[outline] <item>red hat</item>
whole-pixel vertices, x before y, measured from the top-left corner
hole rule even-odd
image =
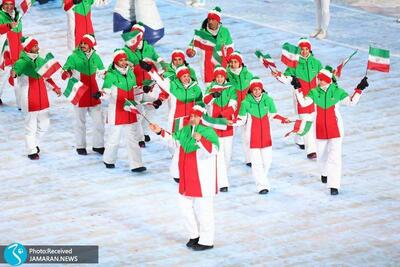
[[[215,8],[209,11],[208,14],[207,19],[214,19],[219,22],[221,21],[221,8],[217,7],[215,7]]]
[[[181,66],[176,69],[176,75],[179,80],[184,74],[189,74],[190,76],[190,70],[185,66],[183,65]]]
[[[81,42],[82,42],[86,44],[92,49],[96,43],[94,36],[93,36],[89,34],[86,34],[82,37]]]
[[[191,110],[190,109],[189,115],[195,115],[200,117],[204,116],[202,115],[207,111],[204,108],[199,105],[194,105]]]
[[[7,3],[13,3],[11,4],[15,5],[15,0],[3,0],[2,3],[2,4]]]
[[[310,51],[311,49],[311,43],[308,39],[303,37],[304,38],[300,38],[298,42],[298,46],[301,48],[303,47],[307,47]]]
[[[36,45],[38,45],[38,41],[35,39],[31,37],[28,37],[23,41],[22,46],[25,52],[30,52],[32,48]]]
[[[332,72],[326,69],[327,68],[322,68],[324,69],[321,69],[317,76],[318,80],[323,81],[324,81],[329,84],[332,82],[332,76],[333,76]]]
[[[185,60],[185,55],[184,51],[177,49],[173,51],[171,55],[171,59],[177,58],[178,57],[182,59],[184,62]]]
[[[226,69],[220,66],[216,66],[218,67],[215,67],[213,74],[214,79],[215,79],[217,75],[222,75],[226,80],[227,76]]]
[[[258,87],[262,89],[263,91],[263,84],[262,80],[257,77],[253,77],[251,81],[250,82],[249,89],[251,92],[254,88]]]
[[[123,50],[119,49],[121,50],[116,50],[113,55],[113,60],[114,64],[117,64],[119,60],[123,58],[127,59],[127,55],[126,54]]]
[[[240,53],[236,52],[233,52],[229,57],[229,61],[233,60],[231,59],[236,59],[239,63],[241,66],[243,63],[243,59]]]

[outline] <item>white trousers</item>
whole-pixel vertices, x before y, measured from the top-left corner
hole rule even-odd
[[[255,149],[250,149],[251,158],[252,166],[252,173],[256,183],[257,189],[259,191],[266,189],[270,190],[270,186],[268,177],[268,173],[271,165],[272,159],[272,147],[265,147],[267,148]]]
[[[329,10],[330,0],[314,0],[316,8],[316,14],[317,28],[322,30],[327,31],[330,19],[330,15]]]
[[[214,244],[214,219],[213,200],[213,196],[207,197],[187,197],[179,194],[179,203],[184,220],[184,224],[189,234],[189,238],[192,239],[200,237],[199,244],[206,245],[210,246]]]
[[[339,189],[341,182],[342,155],[342,139],[340,136],[339,138],[325,139],[317,139],[317,153],[318,155],[317,160],[320,170],[321,176],[327,176],[327,184],[329,188],[334,188]]]
[[[250,149],[250,139],[246,134],[246,125],[239,127],[241,131],[242,145],[243,150],[245,154],[245,163],[247,163],[251,162]]]
[[[94,127],[93,128],[93,144],[92,144],[94,148],[100,148],[104,147],[104,122],[101,107],[100,103],[99,105],[92,107],[80,107],[74,106],[75,118],[75,130],[76,148],[78,149],[82,148],[86,148],[87,144],[86,139],[86,114],[88,113],[92,119]]]
[[[137,123],[131,123],[133,124],[119,125],[111,125],[109,135],[105,147],[103,158],[103,162],[110,164],[115,164],[117,157],[119,145],[122,133],[124,134],[126,142],[126,146],[128,150],[128,156],[130,169],[138,168],[143,166],[142,161],[141,152],[140,148],[138,144],[139,141],[137,137],[138,130]]]
[[[307,154],[314,153],[316,152],[316,147],[315,126],[315,113],[311,113],[313,114],[298,114],[299,119],[303,119],[302,120],[306,119],[312,121],[312,127],[308,132],[308,133],[303,136],[300,136],[296,134],[294,135],[295,143],[301,145],[305,144],[305,150]]]
[[[174,150],[171,163],[169,169],[170,173],[173,178],[178,178],[180,177],[179,170],[179,157],[180,145],[172,148],[174,149]]]
[[[2,95],[4,88],[9,88],[9,89],[14,91],[15,96],[16,100],[16,104],[19,109],[21,109],[21,90],[18,82],[18,78],[15,78],[14,81],[14,87],[11,86],[8,82],[9,75],[11,67],[6,67],[4,71],[1,71],[0,69],[0,99]]]
[[[217,174],[218,184],[219,188],[225,187],[229,187],[228,174],[230,163],[232,151],[232,144],[233,138],[234,137],[231,136],[227,137],[219,137],[219,150],[217,156]]]
[[[49,109],[39,111],[31,112],[26,112],[25,117],[25,138],[26,148],[28,155],[31,154],[37,153],[37,148],[36,148],[39,144],[40,140],[43,135],[48,129],[50,123],[49,116]]]

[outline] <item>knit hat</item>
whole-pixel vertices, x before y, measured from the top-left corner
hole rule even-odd
[[[243,63],[243,59],[240,53],[236,51],[232,53],[231,53],[229,57],[229,60],[227,61],[231,61],[232,59],[236,59],[239,63],[239,65],[242,65]]]
[[[189,115],[195,115],[200,117],[204,116],[203,115],[206,111],[207,110],[199,105],[194,105],[191,110],[190,109]]]
[[[263,84],[262,80],[258,77],[253,77],[251,81],[250,82],[249,87],[249,91],[251,91],[255,88],[258,87],[262,89],[263,91]]]
[[[324,67],[326,68],[321,69],[317,76],[318,80],[323,81],[324,81],[329,84],[332,83],[332,79],[333,75],[332,71],[332,67],[328,66]]]
[[[307,38],[303,37],[299,39],[298,44],[298,45],[301,49],[303,47],[307,47],[311,52],[311,43]]]
[[[134,24],[131,29],[130,31],[132,32],[135,31],[139,31],[139,32],[143,33],[145,32],[145,28],[143,24],[144,23],[139,22],[135,24]]]
[[[179,80],[184,74],[189,74],[190,76],[190,70],[184,65],[181,66],[176,69],[176,75]]]
[[[216,7],[208,12],[207,20],[208,19],[214,19],[220,23],[221,19],[221,11],[222,11],[220,7],[216,6],[218,7]]]
[[[115,49],[113,56],[113,60],[114,64],[117,64],[119,60],[124,58],[127,59],[127,55],[126,54],[123,50],[119,49],[117,49],[116,51]]]
[[[96,42],[94,36],[93,36],[89,34],[86,34],[82,37],[81,42],[82,42],[88,45],[91,50],[96,44]]]
[[[173,59],[177,57],[181,58],[184,62],[185,60],[185,55],[184,51],[177,49],[173,51],[171,55],[171,59]]]
[[[13,3],[11,4],[15,5],[15,0],[3,0],[2,3],[2,4],[9,3]]]
[[[31,37],[23,37],[22,40],[22,46],[25,52],[30,52],[32,48],[36,45],[38,45],[38,41],[35,39]]]
[[[214,70],[213,75],[214,79],[215,79],[217,75],[221,75],[226,79],[227,76],[226,69],[219,65],[215,67]]]

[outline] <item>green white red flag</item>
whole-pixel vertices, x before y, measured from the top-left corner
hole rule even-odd
[[[35,0],[23,0],[20,5],[20,7],[22,11],[23,15],[25,15],[33,4],[35,3]]]
[[[389,72],[390,68],[390,51],[388,50],[378,48],[370,46],[369,51],[368,63],[367,68],[369,70],[374,70],[384,72]]]
[[[343,68],[349,61],[358,51],[359,50],[355,50],[352,54],[340,63],[337,67],[335,72],[335,76],[338,78],[340,78],[341,74]]]
[[[275,63],[269,54],[265,54],[265,56],[260,50],[256,50],[255,53],[255,54],[262,64],[267,68],[269,68],[274,71],[277,71],[277,67]]]
[[[228,125],[228,121],[224,118],[214,118],[206,114],[204,114],[201,119],[201,122],[205,125],[211,127],[215,129],[222,130],[226,130]]]
[[[89,88],[90,87],[88,87],[78,80],[75,78],[73,77],[69,79],[67,86],[63,93],[63,94],[73,105],[77,105],[84,94]]]
[[[291,131],[286,134],[285,133],[285,137],[289,136],[292,133],[294,133],[298,135],[303,136],[310,130],[312,125],[312,121],[302,120],[299,119],[294,122],[294,125],[292,131]]]
[[[289,43],[285,43],[282,47],[282,51],[281,60],[286,66],[294,68],[297,66],[299,60],[300,54],[300,48],[297,46],[293,45]]]
[[[138,109],[138,103],[136,101],[132,100],[125,99],[124,107],[123,107],[125,111],[130,112],[136,114],[141,114],[139,110]]]
[[[193,40],[193,45],[198,48],[204,50],[213,50],[216,45],[216,39],[208,33],[204,31],[200,30],[195,30],[195,32]]]
[[[55,60],[53,55],[50,53],[48,53],[45,57],[43,64],[38,65],[36,69],[35,70],[39,75],[46,79],[46,78],[50,78],[54,73],[60,69],[61,69],[61,65],[60,64],[57,60]]]

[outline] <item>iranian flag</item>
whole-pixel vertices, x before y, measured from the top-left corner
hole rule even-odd
[[[63,94],[73,105],[77,105],[83,94],[90,88],[88,87],[78,80],[75,78],[73,77],[69,79],[68,84],[66,88],[63,93]]]
[[[300,50],[299,47],[296,46],[289,43],[285,43],[282,47],[282,51],[281,60],[286,66],[294,68],[297,66],[299,59],[300,54]]]
[[[182,117],[174,119],[173,132],[179,131],[181,129],[189,123],[189,116],[184,116],[186,117]]]
[[[277,71],[277,68],[275,63],[269,54],[265,54],[264,56],[260,50],[256,50],[255,53],[255,54],[262,64],[267,68],[269,68],[274,71]]]
[[[53,55],[50,53],[48,53],[45,57],[43,64],[39,65],[35,70],[39,75],[46,79],[46,78],[50,78],[56,71],[58,71],[61,67],[60,63],[56,60],[55,60]]]
[[[11,56],[9,48],[8,42],[9,41],[5,40],[4,41],[1,52],[0,59],[0,69],[4,70],[6,66],[12,65],[11,64]]]
[[[210,34],[204,31],[200,30],[195,30],[195,32],[193,40],[193,45],[198,48],[204,50],[213,50],[216,45],[216,39]]]
[[[207,126],[211,127],[215,129],[222,130],[226,130],[228,125],[227,126],[228,122],[225,118],[215,118],[211,117],[206,114],[204,114],[201,119],[202,123]]]
[[[125,102],[123,108],[125,111],[130,112],[136,114],[140,114],[140,110],[139,112],[137,105],[138,107],[138,103],[133,100],[131,100],[125,99]]]
[[[299,119],[294,122],[294,126],[292,131],[291,131],[286,134],[285,133],[285,137],[289,136],[292,133],[294,133],[298,135],[303,136],[310,130],[312,125],[312,121],[302,120]]]
[[[348,62],[358,51],[359,50],[355,50],[353,53],[339,64],[336,69],[335,74],[336,77],[340,78],[341,74],[343,68]]]
[[[391,51],[378,48],[370,47],[369,49],[369,53],[367,69],[370,70],[374,70],[384,72],[389,72],[390,68],[390,52]]]
[[[221,92],[231,87],[231,85],[226,86],[220,85],[215,85],[210,89],[210,93],[219,92]]]
[[[22,11],[23,15],[25,15],[33,4],[35,3],[35,0],[23,0],[20,5],[20,7]]]
[[[122,37],[125,43],[125,45],[131,48],[136,48],[136,47],[138,43],[143,37],[143,33],[138,31],[134,31],[130,32],[127,32],[123,34],[122,33]]]

